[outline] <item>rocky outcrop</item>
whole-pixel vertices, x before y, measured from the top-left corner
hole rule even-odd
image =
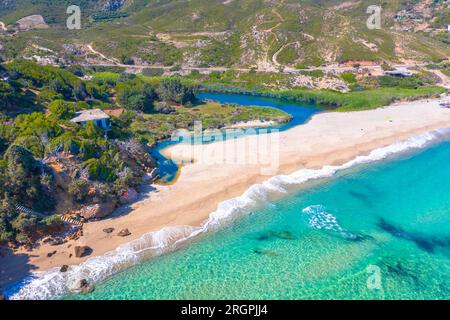
[[[131,235],[131,232],[126,228],[127,229],[122,229],[118,234],[118,236],[125,237]]]
[[[32,15],[23,18],[17,21],[15,25],[18,31],[26,31],[34,29],[45,29],[49,28],[49,27],[42,16],[40,15]]]
[[[75,257],[80,258],[90,255],[92,253],[92,249],[90,247],[86,246],[75,246],[74,249]]]
[[[104,231],[102,232],[109,234],[111,233],[116,229],[112,228],[106,228],[102,230]]]
[[[119,202],[123,205],[134,201],[138,198],[138,194],[136,190],[132,188],[128,188],[123,190],[122,189],[121,194],[119,200]]]
[[[45,244],[48,244],[52,246],[55,246],[60,245],[64,243],[64,241],[63,239],[58,237],[56,238],[54,238],[50,236],[46,237],[41,241]]]
[[[49,258],[56,254],[57,252],[58,251],[55,251],[47,253],[47,257],[49,257]]]
[[[88,220],[96,218],[97,219],[104,218],[108,216],[114,211],[115,207],[114,203],[110,202],[106,203],[96,204],[84,207],[80,210],[80,214],[84,219]]]
[[[292,87],[303,87],[311,89],[328,90],[333,90],[345,93],[350,91],[346,82],[336,77],[328,77],[328,76],[316,78],[306,75],[297,75],[293,80],[291,84]]]
[[[121,9],[124,4],[126,0],[108,0],[103,6],[103,11],[109,12],[113,11],[117,11]]]
[[[67,272],[69,267],[68,265],[64,265],[60,268],[60,272],[63,273]]]
[[[67,239],[70,240],[75,240],[75,241],[79,239],[79,238],[83,236],[83,231],[82,229],[78,229],[77,231],[73,233],[69,236],[68,237]]]
[[[93,285],[89,284],[89,282],[85,279],[81,279],[78,286],[80,293],[90,293],[94,291],[94,289]]]

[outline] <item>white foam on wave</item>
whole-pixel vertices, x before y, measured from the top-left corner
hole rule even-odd
[[[340,234],[343,238],[348,239],[355,239],[358,237],[342,227],[335,216],[329,212],[328,213],[323,205],[312,205],[303,209],[302,211],[308,218],[308,222],[310,226],[314,229],[331,231]]]
[[[424,147],[432,141],[438,140],[445,136],[450,135],[450,128],[416,136],[404,141],[374,150],[368,155],[358,157],[340,166],[325,166],[320,169],[301,169],[289,175],[281,175],[273,177],[261,184],[251,186],[243,195],[223,202],[219,204],[217,210],[210,214],[209,218],[201,227],[182,226],[164,228],[158,231],[145,234],[140,238],[125,244],[101,256],[93,257],[78,266],[71,266],[67,272],[61,273],[58,268],[34,273],[6,291],[8,299],[56,299],[76,290],[80,280],[85,279],[91,284],[95,284],[120,271],[146,260],[175,250],[200,234],[216,230],[257,209],[266,203],[269,195],[275,193],[286,193],[289,186],[296,186],[315,179],[331,177],[338,171],[347,169],[357,165],[382,160],[389,156],[410,150]]]

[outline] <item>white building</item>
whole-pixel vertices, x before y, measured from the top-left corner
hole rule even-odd
[[[70,120],[71,122],[79,124],[84,126],[88,121],[93,121],[95,125],[106,131],[110,129],[111,125],[110,120],[110,118],[106,113],[99,109],[93,109],[91,110],[86,110],[80,111],[76,113],[76,117]]]

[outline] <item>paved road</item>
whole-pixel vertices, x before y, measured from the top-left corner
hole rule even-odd
[[[299,74],[306,71],[318,71],[331,72],[336,71],[341,72],[352,71],[356,68],[352,67],[341,66],[337,64],[332,65],[315,67],[300,70],[286,66],[281,72],[278,67],[263,69],[239,68],[215,67],[210,68],[192,67],[183,66],[180,70],[206,72],[224,72],[232,70],[244,72],[249,72],[253,70],[260,72],[273,72],[287,74]],[[95,64],[90,63],[82,64],[88,66],[113,66],[136,70],[151,69],[156,69],[171,70],[173,67],[157,65],[128,65],[120,63],[117,59],[108,57],[100,52],[96,51],[91,45],[86,46],[92,53],[96,54],[108,62]],[[415,67],[422,67],[428,65],[425,63],[421,63],[417,64],[405,64],[393,65],[392,68],[403,69],[407,69]],[[376,65],[372,66],[363,66],[362,68],[370,70],[382,70],[381,65]]]
[[[314,67],[301,70],[287,67],[283,70],[273,69],[261,69],[239,68],[215,67],[211,68],[191,67],[181,67],[180,71],[186,70],[185,71],[214,72],[225,72],[231,70],[245,72],[249,72],[253,70],[259,72],[272,72],[286,74],[300,74],[303,72],[319,71],[328,72],[338,71],[340,73],[354,70],[354,67],[347,67],[336,65],[330,65],[332,66]],[[171,70],[173,67],[157,65],[128,65],[120,63],[84,63],[83,66],[95,66],[116,67],[120,67],[140,71],[144,69],[154,69]],[[392,67],[400,69],[407,69],[415,67],[422,67],[428,64],[402,64],[400,65],[393,65]],[[376,65],[372,66],[365,66],[361,68],[369,70],[382,70],[381,65]]]

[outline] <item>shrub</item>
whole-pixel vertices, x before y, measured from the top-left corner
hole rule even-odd
[[[156,97],[155,89],[152,85],[135,80],[130,81],[118,83],[115,87],[116,94],[117,100],[124,108],[141,112],[146,111],[151,111],[153,106],[153,102]]]
[[[353,84],[357,82],[356,77],[357,76],[353,73],[343,73],[342,75],[341,73],[341,78],[348,83]]]
[[[69,194],[72,196],[75,201],[80,202],[84,202],[88,194],[89,188],[89,182],[83,179],[75,179],[71,181],[71,182],[68,189]]]
[[[29,136],[22,136],[17,138],[14,142],[17,145],[23,146],[25,148],[29,150],[38,158],[43,158],[44,154],[45,148],[43,144],[39,138],[35,136],[27,135]]]
[[[72,137],[71,133],[66,133],[64,134],[51,140],[50,141],[47,146],[45,151],[48,153],[59,152],[63,151],[66,152],[70,153],[74,155],[78,154],[80,151],[80,144],[81,144],[76,138]]]
[[[89,175],[90,179],[94,180],[103,181],[113,181],[115,177],[114,176],[113,169],[107,166],[98,159],[94,158],[91,158],[83,163],[82,167],[87,170],[87,171]]]
[[[388,76],[383,76],[378,78],[378,82],[381,87],[385,87],[389,88],[394,87],[411,89],[415,89],[423,85],[422,81],[419,77],[415,76],[410,77],[406,78],[395,78]]]
[[[175,108],[171,107],[171,106],[164,102],[161,102],[157,104],[156,105],[153,110],[159,113],[168,114],[175,112]]]
[[[395,69],[389,65],[390,64],[384,63],[381,65],[381,68],[385,71],[392,71]]]
[[[22,146],[14,144],[7,149],[4,157],[6,162],[4,172],[4,183],[3,183],[5,195],[14,199],[21,200],[21,204],[40,211],[47,211],[53,209],[55,203],[52,195],[54,187],[53,180],[48,177],[43,177],[43,175],[48,175],[52,176],[50,170],[38,161],[34,159],[33,154],[27,149]]]
[[[302,74],[309,76],[313,78],[319,78],[324,76],[324,72],[321,70],[314,70],[312,71],[301,71]]]
[[[87,160],[98,156],[99,152],[99,151],[95,143],[85,140],[83,140],[80,145],[79,151],[79,155],[83,160]]]
[[[173,77],[167,78],[162,80],[160,85],[158,89],[159,98],[167,102],[172,102],[176,103],[185,104],[188,102],[194,102],[195,100],[196,89],[194,86],[183,84],[180,77]]]
[[[75,108],[73,103],[67,102],[63,100],[55,100],[49,104],[49,109],[51,116],[55,118],[56,119],[63,120],[67,120],[73,118],[75,114],[74,111]]]
[[[42,113],[35,112],[27,115],[20,115],[16,118],[15,123],[15,131],[18,136],[30,136],[34,135],[44,139],[50,139],[60,135],[64,130],[58,125],[54,119],[47,117]]]

